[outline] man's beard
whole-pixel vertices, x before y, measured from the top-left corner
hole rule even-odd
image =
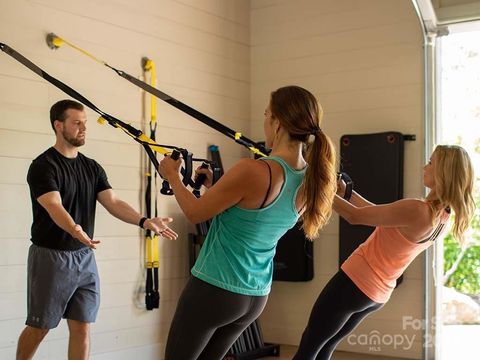
[[[79,147],[85,144],[85,138],[80,139],[73,137],[68,136],[64,130],[62,133],[62,135],[63,137],[66,142],[75,147]]]

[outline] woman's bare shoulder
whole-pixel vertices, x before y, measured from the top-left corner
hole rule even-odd
[[[429,204],[426,200],[417,198],[408,198],[403,200],[409,207],[409,209],[415,217],[420,223],[430,224],[432,220],[432,212],[431,208]]]

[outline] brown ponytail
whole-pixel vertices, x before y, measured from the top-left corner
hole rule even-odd
[[[315,136],[315,141],[307,148],[306,160],[309,165],[306,171],[303,187],[303,192],[306,200],[305,211],[303,215],[303,227],[306,234],[309,239],[313,239],[317,237],[320,230],[328,221],[331,215],[334,196],[337,188],[336,181],[336,156],[334,147],[329,137],[320,130]]]
[[[302,187],[305,203],[305,210],[303,214],[303,228],[306,235],[310,240],[317,237],[320,230],[328,221],[331,215],[334,196],[336,192],[336,154],[335,149],[330,139],[320,128],[320,124],[323,113],[315,97],[309,91],[297,86],[286,86],[271,93],[270,107],[272,114],[288,132],[292,139],[307,143],[310,136],[314,135],[314,142],[307,145],[306,158],[308,165]]]

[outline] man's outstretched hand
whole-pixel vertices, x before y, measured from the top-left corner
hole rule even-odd
[[[71,234],[72,236],[84,244],[93,249],[96,249],[96,245],[100,243],[100,241],[93,240],[85,233],[80,225],[76,224]]]
[[[168,239],[173,240],[177,239],[178,234],[167,226],[174,220],[170,217],[164,217],[166,218],[158,217],[153,218],[145,220],[143,227],[150,230],[159,235]]]

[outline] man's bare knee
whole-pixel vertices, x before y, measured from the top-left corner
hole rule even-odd
[[[27,325],[25,329],[25,333],[30,337],[32,337],[38,340],[39,341],[43,340],[44,337],[48,334],[49,330],[50,329],[38,328],[32,327]]]
[[[67,321],[69,329],[71,335],[81,336],[84,337],[88,337],[90,328],[90,324],[88,323],[78,321],[69,319],[67,319]]]
[[[20,335],[17,346],[16,357],[17,360],[28,360],[32,359],[39,345],[42,341],[49,331],[49,329],[35,328],[27,325],[24,329]]]

